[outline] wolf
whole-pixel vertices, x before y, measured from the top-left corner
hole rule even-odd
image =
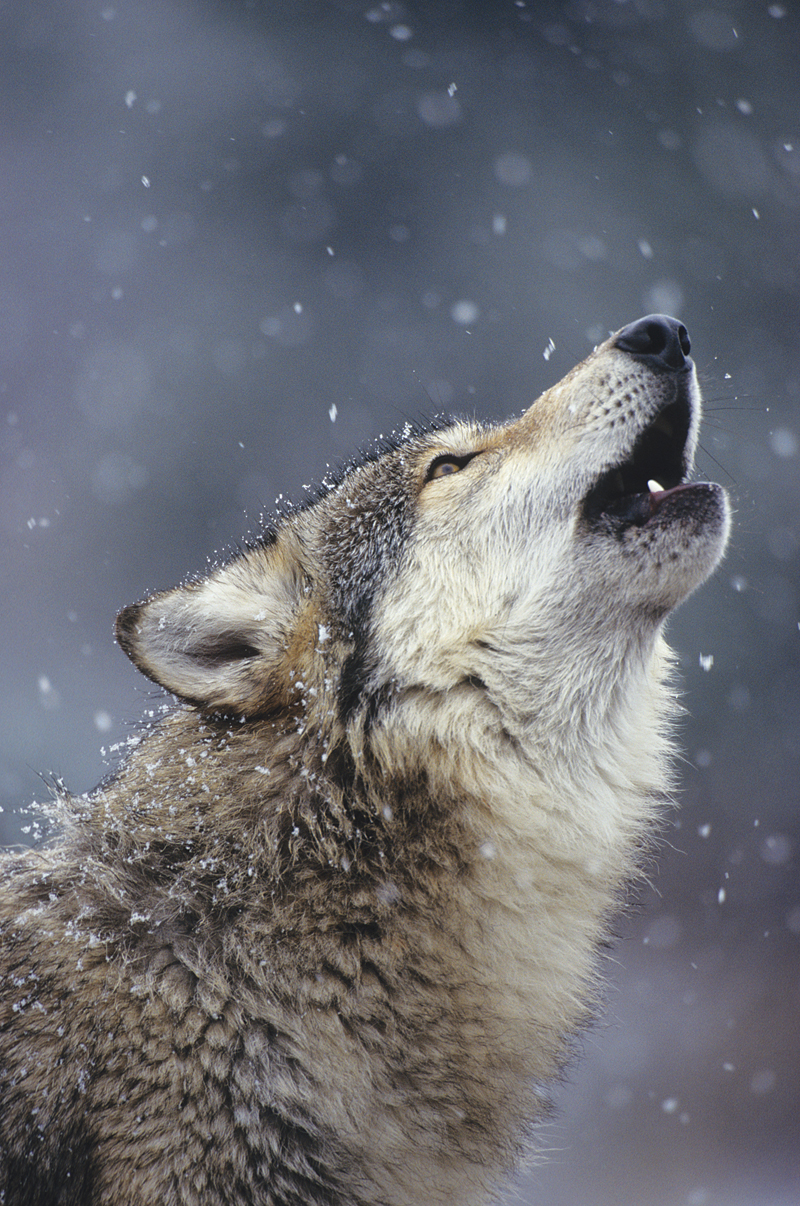
[[[518,417],[502,425],[452,420],[404,430],[352,464],[210,573],[126,607],[117,618],[116,639],[138,668],[177,700],[130,741],[133,748],[114,776],[86,796],[56,798],[57,837],[4,857],[0,912],[0,1200],[6,1206],[477,1206],[490,1200],[548,1106],[547,1090],[598,1004],[597,954],[645,858],[671,782],[673,687],[662,622],[714,570],[728,538],[729,506],[721,486],[690,480],[701,402],[686,328],[675,319],[652,314],[618,331]]]

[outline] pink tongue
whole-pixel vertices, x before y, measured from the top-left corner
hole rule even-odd
[[[663,500],[668,496],[686,489],[690,488],[691,483],[682,483],[674,487],[668,489],[656,490],[657,491],[650,490],[649,495],[651,510],[651,514],[655,513]],[[650,483],[647,484],[649,489]]]

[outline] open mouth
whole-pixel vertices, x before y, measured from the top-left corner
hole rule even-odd
[[[640,435],[626,460],[603,474],[584,499],[583,515],[590,523],[605,520],[616,527],[643,526],[656,514],[665,498],[677,490],[686,488],[685,477],[688,470],[687,446],[691,421],[691,410],[688,398],[684,397],[666,406]]]

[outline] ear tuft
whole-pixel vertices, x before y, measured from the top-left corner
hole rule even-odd
[[[204,580],[192,582],[125,607],[116,618],[116,637],[122,649],[144,674],[180,698],[210,709],[251,715],[273,707],[285,697],[288,682],[286,652],[301,597],[299,564],[281,547],[252,549]]]

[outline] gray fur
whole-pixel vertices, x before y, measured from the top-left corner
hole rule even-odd
[[[639,865],[669,781],[671,693],[660,621],[715,567],[727,537],[727,504],[718,486],[608,497],[607,483],[660,416],[684,415],[685,431],[646,460],[682,461],[671,485],[690,468],[700,401],[690,360],[681,372],[639,352],[626,327],[509,425],[459,423],[407,433],[277,524],[274,533],[202,579],[126,608],[118,619],[118,641],[142,671],[181,699],[133,747],[115,778],[85,797],[58,799],[59,837],[43,848],[6,855],[0,907],[0,1202],[5,1206],[301,1206],[476,1206],[489,1200],[545,1108],[544,1092],[596,1004],[595,952]]]

